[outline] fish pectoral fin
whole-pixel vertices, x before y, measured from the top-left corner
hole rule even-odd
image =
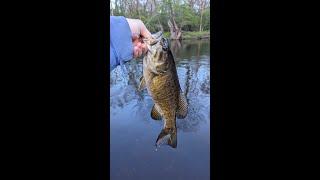
[[[141,75],[140,82],[138,90],[141,91],[145,89],[146,87],[146,83],[144,77],[143,79],[143,75],[142,77]]]
[[[172,147],[172,148],[176,148],[177,146],[177,129],[175,128],[171,128],[173,129],[162,129],[156,141],[156,146],[158,146],[162,144],[166,144]]]
[[[176,116],[177,114],[177,118],[182,119],[183,119],[187,116],[188,108],[187,98],[186,97],[183,93],[182,91],[179,96],[178,108],[177,111]]]
[[[162,118],[160,113],[157,109],[155,105],[156,104],[154,104],[151,111],[151,115],[152,119],[157,120],[161,120],[161,118]]]

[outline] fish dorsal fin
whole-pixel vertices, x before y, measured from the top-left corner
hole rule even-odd
[[[154,104],[151,111],[151,115],[152,119],[157,120],[161,120],[161,118],[162,118],[160,113],[157,109],[155,104]]]
[[[145,89],[146,88],[146,84],[145,80],[143,76],[141,76],[140,81],[139,87],[138,90],[141,91]]]
[[[184,119],[186,117],[188,110],[188,105],[186,96],[182,93],[184,92],[180,92],[178,104],[177,114],[177,118],[182,119]]]

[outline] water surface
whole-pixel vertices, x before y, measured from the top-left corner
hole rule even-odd
[[[185,119],[177,119],[177,149],[164,145],[159,148],[155,148],[155,142],[163,126],[163,122],[153,120],[150,116],[150,112],[153,105],[153,102],[145,89],[142,93],[138,91],[139,79],[142,75],[142,60],[135,61],[131,61],[125,65],[128,74],[125,74],[120,66],[111,72],[110,81],[110,120],[110,172],[111,180],[124,180],[128,179],[151,180],[196,180],[194,179],[205,180],[210,179],[210,70],[210,44],[209,40],[185,40],[181,41],[171,41],[171,49],[175,58],[180,85],[183,91],[186,93],[189,105],[188,114]]]

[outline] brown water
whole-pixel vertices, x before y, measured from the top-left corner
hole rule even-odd
[[[185,40],[181,42],[171,41],[171,49],[175,58],[180,84],[183,91],[186,92],[189,105],[188,116],[184,119],[177,119],[177,148],[175,149],[165,145],[158,148],[155,147],[155,141],[163,126],[163,122],[151,120],[150,113],[153,103],[146,90],[142,92],[138,92],[139,79],[142,74],[142,60],[137,61],[133,60],[126,64],[128,74],[124,74],[120,66],[111,72],[110,83],[110,114],[111,118],[110,125],[110,172],[111,180],[123,180],[127,179],[150,180],[154,180],[158,179],[165,180],[192,180],[196,179],[203,180],[210,179],[210,44],[209,40]]]

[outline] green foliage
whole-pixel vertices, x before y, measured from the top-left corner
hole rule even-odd
[[[165,38],[169,38],[170,36],[170,32],[164,32],[163,35]]]
[[[210,31],[201,31],[203,32],[195,31],[183,31],[182,34],[182,39],[204,39],[210,37]],[[164,37],[169,38],[170,36],[170,32],[164,32],[163,35]]]
[[[203,31],[201,32],[197,31],[191,32],[193,31],[186,31],[182,33],[183,40],[184,39],[198,39],[205,38],[210,36],[210,32],[208,31]]]
[[[199,26],[200,19],[199,17],[193,9],[189,8],[191,7],[186,4],[184,4],[180,6],[175,6],[176,10],[176,20],[178,24],[179,24],[182,29],[182,30],[189,31],[196,31],[198,26]]]
[[[204,11],[203,16],[203,29],[206,30],[210,30],[210,8],[206,8]]]

